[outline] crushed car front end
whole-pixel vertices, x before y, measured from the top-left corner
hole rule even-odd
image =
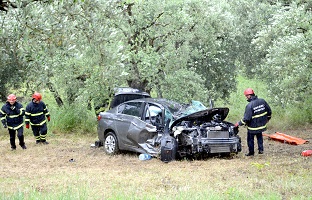
[[[236,154],[242,150],[241,142],[241,138],[238,134],[238,128],[231,123],[223,120],[227,117],[229,110],[228,108],[212,108],[210,109],[202,109],[198,111],[185,115],[177,119],[171,124],[170,133],[171,137],[175,138],[176,142],[176,153],[178,158],[192,158],[200,156],[200,157],[217,154],[218,155],[225,155]]]
[[[182,126],[175,126],[173,130],[174,130],[174,138],[176,138],[178,146],[177,152],[179,157],[191,157],[198,156],[200,153],[202,157],[204,155],[215,154],[224,154],[237,153],[241,151],[241,140],[238,135],[238,130],[231,124],[227,122],[221,122],[217,123],[211,122],[206,122],[199,125],[185,125],[186,123]]]

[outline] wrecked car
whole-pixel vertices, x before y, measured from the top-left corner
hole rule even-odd
[[[236,154],[241,151],[241,139],[238,134],[238,128],[229,122],[224,121],[228,114],[229,108],[208,108],[198,101],[194,101],[190,104],[181,104],[177,102],[165,99],[145,98],[143,99],[138,99],[125,102],[105,112],[101,112],[98,116],[98,135],[100,146],[103,146],[105,152],[110,155],[117,154],[120,150],[124,150],[149,154],[160,159],[164,162],[168,162],[173,160],[187,158],[199,158],[215,154],[224,155]]]

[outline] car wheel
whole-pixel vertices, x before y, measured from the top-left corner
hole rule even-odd
[[[116,135],[112,132],[110,132],[105,136],[103,145],[105,153],[107,153],[109,155],[113,155],[118,153],[119,152],[118,141]]]

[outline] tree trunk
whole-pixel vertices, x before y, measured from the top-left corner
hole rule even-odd
[[[138,89],[145,92],[150,93],[151,90],[149,89],[147,89],[148,81],[146,80],[140,81],[142,80],[134,79],[130,79],[132,80],[127,80],[128,86],[132,88]]]
[[[59,107],[63,106],[64,104],[59,94],[55,89],[52,83],[50,82],[48,82],[47,85],[50,91],[50,93],[51,91],[53,95],[56,102]]]

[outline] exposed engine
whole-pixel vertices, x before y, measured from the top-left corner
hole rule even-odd
[[[173,135],[170,135],[176,139],[178,148],[177,151],[179,157],[192,157],[201,154],[201,155],[217,153],[223,153],[227,154],[232,153],[237,153],[241,151],[240,138],[237,134],[238,134],[238,129],[234,127],[232,123],[221,121],[218,116],[214,116],[213,120],[209,121],[210,122],[197,120],[191,121],[183,121],[172,128]]]

